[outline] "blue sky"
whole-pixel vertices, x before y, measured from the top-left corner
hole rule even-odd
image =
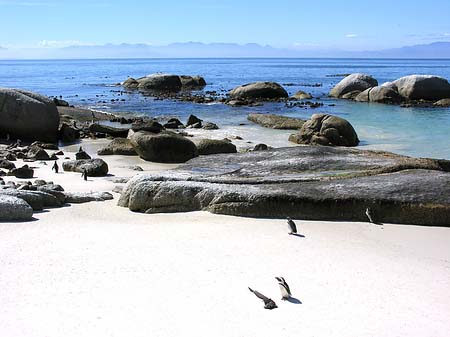
[[[420,0],[400,1],[333,1],[329,0],[301,1],[282,0],[274,1],[260,0],[256,1],[230,0],[219,3],[209,0],[168,0],[164,1],[122,0],[111,1],[101,0],[80,0],[76,1],[60,0],[0,0],[0,8],[2,15],[0,22],[0,45],[8,48],[43,47],[49,48],[76,44],[141,43],[160,45],[186,41],[246,43],[253,42],[279,47],[302,48],[337,48],[351,50],[379,49],[438,41],[450,41],[450,0],[424,1]]]

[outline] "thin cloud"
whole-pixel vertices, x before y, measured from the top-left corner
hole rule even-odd
[[[351,34],[347,34],[346,33],[345,38],[354,38],[358,37],[358,35],[353,33],[349,33]]]
[[[39,46],[45,48],[62,48],[72,46],[91,46],[95,44],[91,43],[74,40],[43,40],[39,42]]]

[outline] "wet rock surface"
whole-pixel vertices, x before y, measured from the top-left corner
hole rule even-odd
[[[449,226],[450,212],[450,161],[412,158],[384,152],[361,151],[356,149],[315,146],[301,146],[236,154],[223,154],[196,158],[178,168],[159,175],[143,175],[135,177],[128,182],[118,203],[134,211],[152,213],[206,210],[215,213],[256,217],[284,217],[288,215],[300,219],[319,220],[366,221],[365,209],[371,208],[377,222],[426,225]]]

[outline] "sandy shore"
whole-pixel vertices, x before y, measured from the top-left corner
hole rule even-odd
[[[77,205],[37,213],[33,222],[0,224],[0,331],[2,336],[52,337],[91,336],[279,336],[449,336],[450,329],[450,229],[397,225],[378,226],[365,223],[344,223],[296,221],[303,238],[288,235],[284,220],[252,219],[215,215],[204,212],[147,215],[134,213],[116,206],[117,197],[115,193],[115,200]],[[139,165],[147,172],[155,172],[175,166],[145,162],[135,157],[106,156],[113,177],[91,178],[85,183],[77,173],[54,174],[48,166],[37,164],[36,176],[59,183],[68,191],[112,191],[114,179],[137,174],[129,166]],[[292,289],[293,295],[301,304],[281,301],[275,276],[284,276]],[[248,285],[277,301],[279,308],[271,311],[263,309],[263,303],[247,290]],[[83,147],[90,153],[106,141],[84,142]],[[78,145],[62,149],[67,153],[77,150]]]

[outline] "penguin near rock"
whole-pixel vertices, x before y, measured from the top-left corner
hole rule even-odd
[[[371,209],[370,208],[366,208],[366,209],[365,213],[370,223],[375,223],[373,219],[373,213]]]
[[[287,300],[292,296],[291,293],[289,286],[283,277],[275,277],[275,278],[278,282],[280,289],[282,297],[282,300]]]
[[[297,228],[295,223],[290,217],[286,217],[289,228],[289,233],[290,235],[295,234],[297,234]]]

